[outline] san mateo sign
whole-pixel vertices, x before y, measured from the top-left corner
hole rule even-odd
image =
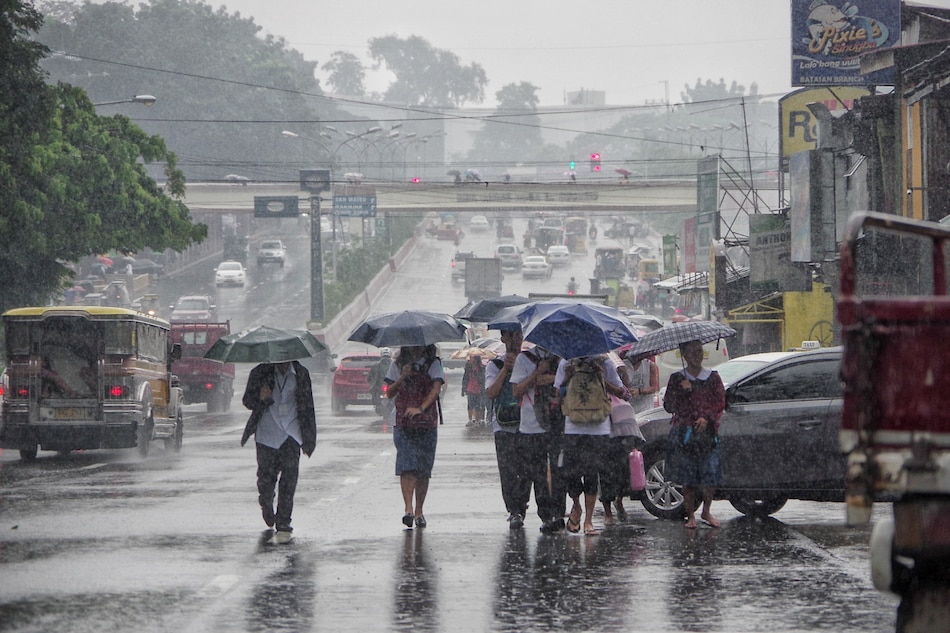
[[[374,218],[377,214],[377,193],[375,187],[363,185],[342,185],[334,187],[332,200],[333,206],[333,213],[338,216],[345,217]]]

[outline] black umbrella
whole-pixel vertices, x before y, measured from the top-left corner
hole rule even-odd
[[[442,341],[465,340],[466,326],[454,317],[447,314],[413,310],[382,314],[367,318],[347,339],[351,341],[366,343],[379,347],[423,346]]]
[[[502,308],[530,303],[533,300],[522,296],[513,294],[500,297],[484,299],[470,302],[452,316],[456,317],[454,318],[467,320],[473,322],[490,322]]]

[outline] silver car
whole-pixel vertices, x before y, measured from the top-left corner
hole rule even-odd
[[[780,355],[776,360],[762,364],[737,358],[720,366],[731,381],[726,387],[726,408],[721,419],[719,432],[723,484],[717,489],[716,498],[727,499],[741,513],[756,516],[767,516],[780,510],[789,499],[820,501],[840,501],[844,499],[845,457],[839,450],[838,435],[841,424],[843,385],[840,375],[842,349],[838,347]],[[671,415],[660,407],[638,414],[638,423],[646,441],[642,449],[647,477],[647,487],[641,498],[644,507],[657,517],[675,520],[684,516],[682,495],[679,484],[664,479],[664,471]],[[747,372],[736,376],[727,366],[733,363],[743,363]]]

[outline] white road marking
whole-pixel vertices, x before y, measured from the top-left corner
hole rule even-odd
[[[241,579],[236,575],[219,575],[213,579],[198,592],[198,595],[205,598],[210,597],[214,597],[222,595],[235,585]]]

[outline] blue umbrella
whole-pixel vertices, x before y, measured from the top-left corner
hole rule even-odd
[[[605,353],[638,340],[635,332],[624,316],[618,310],[603,305],[585,302],[581,303],[550,302],[533,304],[523,310],[518,316],[525,339],[564,358],[575,358]]]

